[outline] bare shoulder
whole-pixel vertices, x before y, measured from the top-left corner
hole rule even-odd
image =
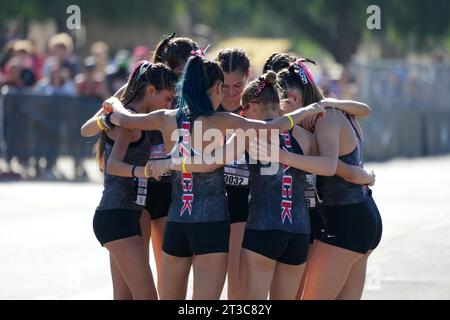
[[[295,126],[293,129],[293,133],[294,137],[302,139],[310,140],[313,139],[313,134],[300,126]]]
[[[315,142],[315,138],[313,134],[305,129],[299,126],[295,126],[293,129],[293,135],[294,137],[300,145],[302,149],[305,154],[311,154],[313,149],[313,145]]]
[[[321,127],[332,125],[340,125],[345,117],[344,113],[342,111],[335,109],[330,109],[327,109],[325,115],[317,120],[316,124],[316,128]]]
[[[242,117],[233,113],[227,112],[214,112],[210,117],[210,119],[215,120],[225,120],[242,118]]]
[[[334,108],[327,108],[326,111],[326,115],[325,113],[324,119],[331,120],[340,120],[344,118],[345,118],[345,116],[344,112],[338,109]]]
[[[227,112],[215,112],[215,113],[208,117],[210,121],[212,121],[213,126],[223,130],[227,129],[230,125],[231,124],[240,124],[242,120],[243,121],[246,121],[245,118],[239,115],[233,113]]]

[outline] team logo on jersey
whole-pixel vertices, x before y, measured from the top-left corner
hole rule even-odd
[[[185,157],[190,157],[191,155],[191,141],[190,130],[191,126],[190,122],[183,122],[181,128],[181,135],[180,152],[180,156]]]
[[[184,215],[187,210],[190,217],[192,213],[192,205],[194,200],[193,187],[193,174],[190,172],[183,172],[181,181],[183,193],[182,196],[182,202],[183,204],[180,212],[180,216]],[[181,137],[182,137],[180,145],[180,155],[184,157],[191,157],[191,145],[190,128],[191,126],[189,122],[183,122],[181,130]]]
[[[194,195],[192,194],[183,194],[182,197],[183,207],[182,205],[180,216],[183,216],[187,210],[190,217],[192,213],[192,204],[194,199]]]
[[[292,201],[286,200],[282,200],[281,204],[282,210],[281,216],[282,220],[282,224],[285,224],[286,217],[288,218],[290,223],[292,224],[292,211],[291,213],[292,207]]]
[[[289,221],[292,225],[292,196],[293,180],[292,176],[288,174],[289,166],[283,164],[282,192],[281,212],[281,216],[282,224],[286,224],[285,223],[287,217]],[[289,131],[281,134],[283,138],[284,142],[283,149],[288,152],[292,149],[291,141],[291,137]]]

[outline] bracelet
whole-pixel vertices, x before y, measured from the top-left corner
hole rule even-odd
[[[103,131],[106,131],[107,129],[103,124],[101,117],[98,117],[96,121],[97,121],[97,124],[99,128]]]
[[[292,117],[293,116],[288,115],[287,116],[290,121],[290,126],[289,130],[291,130],[295,125],[295,123]]]
[[[106,115],[102,115],[104,116],[101,116],[101,123],[102,123],[104,128],[106,129],[104,130],[109,130],[112,128],[107,124],[106,119]]]
[[[187,158],[185,158],[187,157],[183,158],[182,163],[182,172],[185,173],[187,172],[186,166],[186,162]]]
[[[111,117],[112,113],[107,113],[109,114],[105,115],[103,119],[104,119],[104,123],[109,129],[113,129],[115,126],[116,125],[111,122]]]
[[[147,170],[148,164],[146,164],[144,168],[144,175],[146,179],[147,177],[147,179],[151,177],[147,175]]]
[[[137,178],[135,174],[135,170],[137,166],[135,164],[132,168],[132,176],[133,178]]]

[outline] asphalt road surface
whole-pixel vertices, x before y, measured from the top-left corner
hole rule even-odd
[[[102,191],[99,181],[90,183],[30,182],[0,183],[0,299],[112,299],[112,292],[107,251],[98,244],[92,229],[92,217]],[[367,168],[374,169],[377,175],[377,184],[374,190],[374,195],[383,217],[384,233],[381,245],[370,259],[364,299],[450,299],[450,156],[445,157],[411,160],[397,160],[381,164],[368,164]],[[226,297],[225,289],[222,298]]]

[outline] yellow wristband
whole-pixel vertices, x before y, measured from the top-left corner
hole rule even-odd
[[[186,166],[186,162],[187,158],[185,158],[187,157],[183,158],[182,163],[182,172],[185,173],[187,172]]]
[[[151,177],[149,175],[148,177],[147,170],[147,165],[148,167],[147,163],[144,168],[144,175],[146,179],[147,177],[147,179]]]
[[[289,130],[291,130],[295,125],[295,123],[292,117],[293,116],[288,115],[287,116],[290,121],[290,126]]]
[[[97,120],[97,124],[100,129],[104,131],[106,131],[106,127],[103,125],[101,117],[98,117]]]

